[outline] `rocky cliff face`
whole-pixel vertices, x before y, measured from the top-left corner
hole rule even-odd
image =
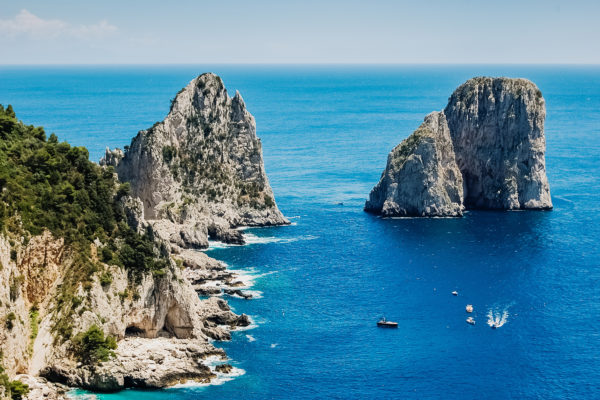
[[[75,296],[81,300],[71,311],[58,308],[56,300],[64,282],[71,256],[62,239],[56,239],[46,230],[42,235],[31,238],[26,245],[21,245],[0,235],[0,261],[3,267],[0,272],[6,285],[0,285],[0,309],[3,323],[0,327],[0,335],[4,366],[8,375],[27,374],[18,379],[27,382],[36,382],[32,376],[40,374],[53,381],[93,389],[116,390],[128,387],[162,387],[188,378],[207,382],[214,376],[204,359],[214,354],[225,360],[224,352],[209,343],[209,338],[229,339],[229,329],[250,324],[248,317],[234,315],[223,300],[217,299],[200,300],[190,283],[176,267],[168,270],[162,275],[144,274],[133,287],[126,270],[115,266],[104,265],[111,278],[109,282],[101,282],[100,275],[94,276],[92,282],[77,286]],[[60,336],[57,330],[57,322],[69,317],[73,336],[96,323],[107,334],[119,339],[116,357],[102,364],[101,368],[82,366],[73,357],[71,340]],[[148,357],[166,355],[171,362],[159,365],[157,370],[139,370],[139,364],[149,362]],[[137,343],[150,350],[136,355],[135,359],[130,361],[131,343]],[[46,391],[53,388],[45,383]],[[158,337],[164,342],[154,342]],[[177,353],[177,357],[168,356]]]
[[[494,78],[474,78],[459,87],[452,95],[443,112],[431,114],[417,131],[390,153],[387,166],[380,181],[371,193],[364,209],[386,216],[460,216],[463,209],[552,209],[552,204],[545,169],[545,140],[544,133],[545,103],[540,91],[532,82],[522,79]],[[437,131],[431,127],[432,114],[441,122]],[[425,125],[429,127],[429,135],[423,135]],[[429,145],[422,140],[424,136],[429,137]]]
[[[456,159],[465,181],[465,205],[469,208],[510,209],[547,209],[552,208],[550,193],[545,167],[545,138],[544,134],[545,102],[539,89],[530,81],[523,79],[493,78],[474,78],[460,86],[452,95],[444,111],[447,119],[455,149]]]
[[[133,387],[159,388],[190,379],[206,383],[216,376],[231,373],[224,351],[213,346],[210,340],[229,340],[233,329],[250,325],[249,316],[235,314],[221,297],[225,292],[251,298],[242,292],[243,282],[223,264],[196,250],[208,246],[208,238],[243,244],[241,225],[262,226],[288,223],[276,206],[263,165],[260,140],[256,136],[254,119],[247,111],[239,93],[230,99],[220,78],[212,74],[203,74],[178,93],[165,120],[138,134],[126,151],[108,150],[99,167],[88,161],[86,150],[61,143],[52,135],[48,140],[41,128],[27,127],[16,120],[11,108],[6,111],[0,105],[0,123],[0,137],[4,142],[25,141],[24,132],[29,135],[27,145],[35,143],[44,161],[49,153],[70,155],[50,161],[60,164],[62,175],[53,173],[53,167],[42,164],[49,177],[43,189],[52,191],[50,199],[64,208],[76,199],[80,208],[67,218],[55,210],[35,229],[27,228],[18,212],[5,213],[11,206],[23,203],[5,195],[0,201],[0,279],[0,348],[3,357],[0,363],[9,378],[29,383],[32,397],[64,398],[62,384],[107,391]],[[101,363],[85,360],[78,352],[77,337],[95,326],[97,331],[118,341],[114,354]],[[23,165],[17,151],[0,153],[0,157],[25,179],[30,176],[29,164]],[[32,190],[19,194],[37,206],[39,191]],[[85,214],[94,226],[90,227],[81,222],[70,223]],[[6,185],[7,178],[0,175],[0,186]],[[198,293],[214,296],[204,300],[199,298]],[[0,384],[0,398],[8,394]],[[65,226],[54,223],[65,219]],[[85,187],[86,179],[95,183]]]
[[[178,93],[165,120],[138,134],[124,154],[120,150],[108,151],[100,164],[115,166],[120,180],[131,184],[132,194],[142,200],[146,220],[155,221],[155,229],[174,246],[181,248],[207,248],[209,238],[234,243],[243,243],[242,234],[232,228],[240,226],[257,226],[278,225],[288,223],[277,207],[266,175],[262,158],[261,141],[257,138],[254,118],[246,109],[243,99],[237,91],[233,98],[229,97],[222,81],[218,76],[208,73],[196,78]]]
[[[462,216],[463,187],[461,174],[456,164],[452,142],[445,116],[440,112],[433,112],[427,116],[419,128],[410,136],[395,148],[389,154],[386,168],[379,183],[374,188],[365,206],[365,210],[387,216]]]

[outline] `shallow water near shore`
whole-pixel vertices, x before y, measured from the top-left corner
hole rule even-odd
[[[600,310],[600,67],[447,66],[429,67],[371,67],[167,66],[163,67],[0,67],[0,104],[12,103],[19,117],[77,145],[87,146],[92,160],[99,160],[105,146],[125,146],[136,132],[165,117],[174,94],[200,72],[213,71],[222,77],[231,95],[239,90],[256,121],[263,148],[266,168],[280,209],[295,223],[291,226],[245,230],[250,238],[248,246],[213,246],[207,254],[253,275],[253,287],[262,297],[251,300],[226,297],[236,312],[250,314],[257,327],[233,333],[233,341],[221,343],[235,367],[246,372],[220,385],[179,387],[161,391],[130,391],[97,395],[102,399],[299,398],[592,398],[600,396],[600,339],[597,328]],[[555,210],[548,212],[469,212],[461,219],[381,219],[362,212],[364,201],[383,170],[388,152],[419,125],[427,113],[443,109],[452,90],[471,76],[498,75],[530,78],[540,87],[546,100],[547,168]],[[375,322],[383,315],[399,324],[398,329],[378,329]],[[464,321],[469,314],[477,321],[473,327]],[[465,312],[466,303],[475,306],[472,315]]]

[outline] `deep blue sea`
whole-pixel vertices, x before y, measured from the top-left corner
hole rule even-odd
[[[600,67],[520,66],[196,66],[148,67],[0,67],[0,104],[12,103],[19,117],[28,123],[43,126],[69,142],[89,147],[91,160],[98,161],[106,146],[125,146],[138,130],[146,128],[167,115],[170,99],[195,76],[208,70],[221,75],[231,95],[239,89],[256,121],[263,148],[266,167],[280,210],[294,222],[292,226],[251,230],[251,245],[210,249],[210,255],[255,275],[255,289],[263,296],[254,300],[228,299],[236,312],[251,314],[258,327],[233,334],[233,341],[222,344],[234,365],[246,373],[220,385],[152,391],[130,391],[98,396],[102,399],[166,399],[459,398],[470,399],[541,398],[600,398]],[[546,99],[547,170],[555,209],[550,212],[469,212],[461,219],[381,219],[362,212],[363,203],[384,168],[388,152],[418,126],[428,112],[443,109],[451,92],[468,78],[483,75],[522,77],[535,81]],[[400,323],[397,330],[379,329],[374,325],[381,315]],[[465,304],[474,304],[476,326],[466,324]],[[487,323],[490,314],[505,324],[492,331]]]

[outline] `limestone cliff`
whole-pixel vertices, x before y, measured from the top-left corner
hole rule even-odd
[[[492,78],[474,78],[461,85],[452,95],[444,111],[454,145],[457,163],[463,175],[465,184],[465,205],[469,208],[510,209],[547,209],[552,208],[550,193],[545,167],[545,138],[544,134],[545,102],[540,91],[534,83],[524,79]]]
[[[540,90],[531,82],[524,79],[494,78],[474,78],[461,85],[452,95],[443,112],[431,114],[417,131],[390,153],[388,163],[380,181],[372,191],[364,210],[387,216],[460,216],[463,209],[551,209],[552,205],[545,167],[545,138],[544,133],[545,103]],[[431,128],[431,117],[435,115],[440,123],[438,130]],[[428,137],[428,142],[424,142],[424,137]]]
[[[120,180],[131,184],[132,194],[142,200],[146,219],[152,222],[157,232],[177,248],[207,248],[209,237],[231,243],[243,243],[242,233],[232,228],[240,226],[257,226],[278,225],[288,223],[276,206],[263,164],[261,142],[257,137],[254,118],[246,109],[243,99],[238,92],[230,99],[221,78],[208,72],[194,79],[176,95],[166,118],[149,129],[139,132],[124,153],[119,150],[107,151],[100,164],[114,166]]]
[[[444,113],[434,112],[427,116],[419,128],[389,154],[386,168],[379,183],[374,188],[365,206],[365,210],[387,216],[462,216],[463,187],[461,175],[456,163],[452,144]]]
[[[246,315],[235,315],[224,300],[215,297],[202,301],[191,284],[219,283],[219,295],[240,282],[220,263],[192,249],[206,245],[208,234],[220,240],[242,240],[238,225],[263,225],[287,223],[274,203],[260,155],[260,142],[256,139],[253,120],[239,96],[229,99],[219,78],[208,74],[202,87],[198,78],[174,100],[170,116],[180,113],[214,129],[199,138],[166,135],[173,126],[179,134],[182,128],[170,119],[139,135],[128,152],[110,151],[103,168],[89,161],[87,149],[59,142],[55,134],[47,138],[43,129],[18,122],[12,108],[0,108],[0,241],[0,398],[7,397],[14,379],[29,384],[31,398],[63,398],[65,389],[60,384],[99,390],[117,390],[129,387],[164,387],[188,378],[204,382],[231,370],[231,366],[207,361],[207,357],[217,357],[222,363],[227,359],[222,349],[215,348],[209,341],[231,339],[230,330],[252,323]],[[134,174],[130,184],[119,182],[113,166]],[[134,173],[125,168],[130,163],[141,169]],[[189,104],[206,101],[206,109]],[[201,133],[190,127],[189,135]],[[164,234],[177,231],[175,237]],[[147,221],[144,212],[154,219]]]

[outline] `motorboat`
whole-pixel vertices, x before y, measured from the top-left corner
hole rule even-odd
[[[468,317],[466,320],[467,323],[473,325],[475,325],[475,321],[472,317]]]
[[[472,313],[473,311],[473,306],[471,304],[467,304],[469,305],[466,305],[466,312],[468,313]]]
[[[398,327],[398,323],[397,322],[389,321],[386,320],[385,317],[383,317],[377,322],[377,326],[380,327],[392,328],[396,328]]]
[[[451,295],[458,296],[458,292],[456,291],[454,291],[450,293],[453,294]]]

